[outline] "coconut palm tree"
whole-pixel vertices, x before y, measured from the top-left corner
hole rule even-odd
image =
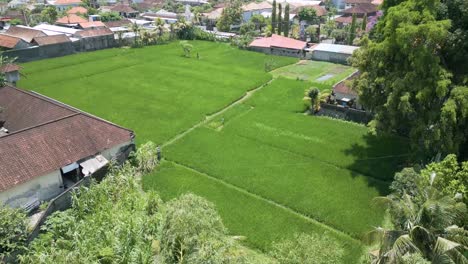
[[[373,262],[378,264],[391,263],[399,263],[405,254],[418,253],[433,263],[468,263],[468,259],[464,253],[468,251],[468,232],[462,227],[458,227],[457,224],[463,225],[466,220],[466,205],[462,202],[458,201],[454,198],[443,196],[433,186],[427,186],[418,197],[413,197],[405,193],[400,197],[395,196],[379,197],[374,200],[377,204],[386,205],[392,214],[393,220],[396,230],[377,228],[366,235],[367,242],[379,242],[380,248],[378,256]]]

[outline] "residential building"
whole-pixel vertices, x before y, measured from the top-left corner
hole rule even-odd
[[[40,30],[49,36],[58,35],[64,34],[69,37],[73,37],[76,36],[77,31],[78,32],[82,30],[78,29],[66,27],[54,25],[44,24],[40,24],[33,27],[35,29]]]
[[[68,9],[69,8],[77,7],[81,5],[83,1],[79,0],[57,0],[55,1],[51,1],[50,3],[54,6],[56,7],[57,11],[64,11]]]
[[[371,3],[357,3],[343,11],[343,15],[339,17],[335,18],[335,22],[341,27],[352,23],[352,19],[353,15],[356,15],[357,21],[360,22],[362,21],[364,16],[367,16],[368,20],[373,17],[377,16],[377,6]]]
[[[305,53],[303,48],[306,48],[307,44],[306,42],[297,40],[279,35],[274,34],[270,37],[267,37],[256,39],[250,43],[249,48],[251,50],[261,52],[268,54],[287,56],[296,57],[304,57]]]
[[[113,12],[115,12],[119,13],[120,16],[127,18],[134,18],[138,15],[138,11],[137,11],[131,7],[127,4],[119,4],[114,6],[109,9]]]
[[[306,50],[311,54],[311,58],[315,60],[326,61],[330,62],[347,64],[347,59],[352,55],[355,50],[360,47],[345,45],[332,44],[324,43],[320,43]]]
[[[20,72],[21,68],[19,65],[11,63],[12,64],[7,64],[0,67],[0,72],[4,74],[5,76],[6,81],[11,84],[16,85],[16,82],[19,81],[20,77]]]
[[[85,8],[81,6],[77,6],[75,7],[74,7],[70,9],[65,13],[70,14],[79,14],[86,15],[88,12],[89,11]]]
[[[358,100],[358,96],[357,92],[352,89],[352,82],[355,78],[359,76],[359,72],[356,71],[344,80],[338,83],[333,86],[333,94],[334,99],[338,105],[351,107],[356,109],[363,110],[362,106]]]
[[[267,12],[271,13],[272,11],[272,4],[266,1],[264,1],[259,3],[253,2],[249,3],[242,6],[243,13],[242,18],[244,22],[248,22],[252,16],[256,15],[260,15],[265,12]]]
[[[31,43],[35,37],[47,36],[46,35],[46,34],[39,30],[24,26],[10,26],[8,30],[4,33],[6,34],[15,37],[20,38],[27,43]]]
[[[142,14],[141,17],[149,21],[155,21],[156,19],[160,19],[166,23],[166,24],[170,24],[174,23],[178,21],[178,18],[176,13],[167,11],[163,9],[160,10],[156,12],[147,12]]]
[[[177,3],[180,3],[184,5],[196,6],[205,5],[203,4],[208,4],[209,2],[205,0],[176,0]]]
[[[82,29],[90,29],[105,28],[106,26],[103,22],[99,21],[89,21],[87,22],[83,22],[78,24],[78,27]]]
[[[71,45],[71,40],[64,34],[60,34],[62,35],[55,35],[39,37],[34,38],[33,43],[34,44],[38,46],[44,46],[59,45],[64,45],[68,44]]]
[[[2,51],[11,50],[27,48],[31,45],[20,38],[7,35],[4,34],[0,34],[0,50]]]
[[[91,174],[107,164],[110,159],[123,162],[134,147],[134,135],[132,131],[36,93],[8,86],[0,88],[0,105],[2,109],[0,116],[1,133],[0,138],[0,202],[13,207],[28,207],[32,204],[38,205],[41,201],[47,201],[54,198],[71,186],[76,181]]]

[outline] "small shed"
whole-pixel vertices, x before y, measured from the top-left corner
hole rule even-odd
[[[20,79],[20,75],[19,70],[20,72],[21,68],[19,65],[15,64],[7,64],[0,67],[0,72],[6,75],[5,76],[6,81],[15,85],[16,85],[16,82]]]
[[[325,43],[321,43],[314,46],[307,50],[309,52],[312,54],[311,57],[314,60],[326,61],[331,62],[338,63],[347,64],[347,59],[352,55],[355,50],[360,47],[345,45],[331,44]]]

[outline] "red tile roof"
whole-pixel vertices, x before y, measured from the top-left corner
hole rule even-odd
[[[270,37],[268,37],[257,39],[251,42],[249,46],[252,47],[258,47],[267,48],[274,47],[292,49],[301,50],[306,47],[307,42],[297,40],[274,34]]]
[[[2,34],[0,34],[0,47],[10,48],[11,49],[15,47],[21,40],[20,38],[15,37]]]
[[[100,28],[98,29],[93,29],[85,30],[77,32],[77,35],[83,38],[91,37],[104,36],[108,35],[112,35],[114,34],[110,29],[106,28]]]
[[[25,102],[18,102],[24,111],[29,109],[29,113],[20,113],[26,115],[44,110],[44,106],[48,105],[49,109],[42,116],[47,118],[40,121],[28,117],[34,126],[13,132],[8,126],[8,119],[4,126],[10,130],[10,134],[0,137],[0,191],[6,190],[35,178],[55,171],[66,165],[88,157],[123,143],[130,142],[133,137],[133,132],[103,120],[39,95],[10,87],[2,87],[0,91],[0,99],[6,95],[11,96],[14,101],[20,97],[29,99]],[[29,101],[43,101],[40,103],[24,107]],[[18,107],[17,104],[10,107]]]
[[[56,22],[58,24],[77,24],[81,23],[88,22],[88,20],[75,14],[70,14],[68,15],[58,19]]]
[[[11,64],[7,64],[0,67],[0,72],[3,73],[7,73],[21,70],[22,69],[20,65],[9,63]]]
[[[79,14],[77,13],[83,14],[87,14],[88,10],[86,8],[79,6],[75,6],[77,7],[72,7],[71,9],[67,11],[67,14]]]
[[[377,6],[371,3],[366,3],[364,4],[357,4],[353,7],[349,8],[345,10],[344,11],[345,14],[368,14],[377,12]]]
[[[120,4],[119,4],[114,6],[111,9],[112,11],[124,13],[133,13],[138,12],[128,5]]]
[[[16,26],[10,26],[8,30],[5,33],[11,36],[12,36],[20,38],[26,42],[30,43],[35,37],[46,36],[46,34],[39,30],[36,30],[31,28]]]
[[[79,23],[79,26],[84,29],[93,28],[99,28],[106,27],[106,26],[103,22],[99,21],[91,21],[87,22]]]
[[[34,41],[40,46],[52,45],[62,43],[72,42],[71,41],[65,34],[61,34],[59,35],[53,35],[49,36],[39,37],[34,38]]]
[[[333,91],[336,93],[348,94],[351,95],[355,96],[358,94],[353,90],[352,90],[350,82],[360,75],[358,71],[357,71],[344,80],[340,82],[333,87]]]

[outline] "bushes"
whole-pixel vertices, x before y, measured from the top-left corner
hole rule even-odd
[[[24,247],[27,235],[27,221],[26,214],[20,209],[15,209],[5,206],[0,203],[0,263],[3,258],[10,256],[12,252],[16,251],[20,251],[24,249]]]

